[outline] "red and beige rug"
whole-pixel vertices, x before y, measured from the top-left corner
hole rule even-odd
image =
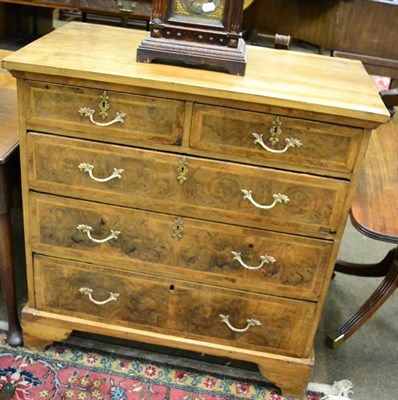
[[[4,332],[0,332],[0,400],[159,400],[219,400],[223,399],[288,400],[274,389],[265,386],[260,382],[250,382],[193,369],[181,368],[177,366],[160,363],[150,359],[134,358],[103,352],[96,352],[67,345],[55,345],[42,352],[30,351],[24,348],[14,348],[6,345]],[[307,393],[308,400],[320,400],[323,394]]]

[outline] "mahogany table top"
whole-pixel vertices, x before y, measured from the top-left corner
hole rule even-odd
[[[376,239],[389,242],[398,243],[398,112],[396,112],[390,122],[380,126],[377,130],[373,131],[371,137],[357,189],[352,205],[351,212],[352,222],[357,229],[367,236]]]

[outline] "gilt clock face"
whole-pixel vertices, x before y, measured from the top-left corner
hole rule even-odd
[[[172,15],[173,18],[179,21],[186,22],[208,24],[221,26],[223,22],[225,5],[225,0],[173,0]]]

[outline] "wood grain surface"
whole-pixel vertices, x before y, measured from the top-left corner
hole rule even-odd
[[[359,151],[363,130],[299,119],[295,119],[276,115],[250,112],[232,109],[195,104],[193,112],[192,132],[190,138],[190,145],[194,148],[222,154],[223,158],[229,154],[238,155],[250,161],[265,164],[270,160],[278,163],[286,169],[301,169],[306,166],[315,169],[341,171],[351,173]],[[283,150],[286,146],[286,139],[292,138],[297,139],[302,143],[302,147],[289,148],[286,152],[278,154],[263,149],[260,145],[255,143],[253,133],[263,134],[263,142],[273,150]],[[279,127],[281,131],[276,144],[271,143],[271,131],[278,116],[280,121]]]
[[[31,187],[37,190],[76,197],[80,197],[105,203],[117,204],[161,212],[165,210],[170,213],[215,221],[293,233],[305,233],[320,237],[333,237],[342,222],[341,208],[346,204],[349,186],[348,182],[344,181],[251,166],[176,155],[66,138],[30,133],[27,138],[28,174]],[[121,178],[102,183],[95,181],[77,167],[82,163],[88,163],[94,166],[94,175],[102,179],[110,176],[115,168],[124,170]],[[289,203],[276,203],[272,209],[260,209],[244,198],[243,190],[252,190],[255,202],[270,206],[274,201],[273,195],[282,194],[288,196]],[[189,170],[186,182],[182,184],[177,180],[179,163],[186,160]]]
[[[186,281],[149,275],[123,272],[115,269],[105,269],[97,266],[51,258],[36,256],[36,299],[39,309],[98,320],[103,322],[110,321],[114,324],[125,324],[141,329],[149,329],[155,332],[178,335],[182,333],[189,338],[263,351],[272,351],[288,355],[302,356],[303,346],[307,339],[307,331],[311,325],[316,305],[314,303],[285,299],[273,296],[264,296],[212,286],[201,285]],[[229,315],[231,324],[237,328],[246,328],[248,318],[255,318],[261,322],[261,326],[253,326],[244,332],[233,332],[226,324],[221,321],[220,314]],[[80,292],[81,287],[91,288],[94,301],[103,301],[109,298],[110,292],[119,294],[118,298],[103,305],[94,304],[88,297]]]
[[[144,272],[194,281],[263,293],[313,300],[318,298],[332,249],[331,242],[221,224],[217,224],[189,218],[183,218],[183,231],[180,240],[176,240],[173,235],[176,216],[136,210],[53,196],[31,193],[30,198],[32,245],[34,252],[60,257],[65,257],[112,267],[115,265],[126,270]],[[86,234],[77,229],[78,224],[86,224],[93,228],[91,235],[97,239],[107,238],[113,229],[121,232],[117,238],[101,244],[91,241]],[[257,270],[246,269],[235,259],[231,251],[240,252],[243,262],[250,266],[257,266],[261,264],[261,256],[270,255],[276,262],[267,263]]]
[[[218,98],[232,98],[243,102],[258,103],[329,115],[331,119],[337,115],[342,123],[345,118],[360,121],[374,127],[388,120],[389,116],[377,93],[375,86],[360,62],[310,54],[290,52],[281,52],[277,50],[249,47],[247,68],[245,77],[231,76],[225,73],[173,66],[139,63],[135,61],[137,47],[148,34],[144,32],[91,24],[72,22],[54,31],[37,41],[30,44],[5,60],[3,64],[6,69],[63,77],[84,79],[119,84],[134,85],[144,88]]]
[[[30,82],[27,89],[29,93],[29,99],[27,119],[27,124],[45,126],[47,132],[60,127],[65,131],[84,132],[83,137],[104,137],[104,140],[115,142],[146,143],[181,144],[185,107],[185,103],[180,101],[101,90],[97,90],[73,86],[55,85],[34,82]],[[93,118],[96,123],[109,123],[115,119],[117,113],[124,113],[125,115],[123,123],[117,122],[108,126],[98,126],[79,113],[79,109],[87,107],[95,111]],[[105,91],[107,104],[106,114],[103,119],[100,115],[101,108],[99,106],[102,102],[101,98]]]

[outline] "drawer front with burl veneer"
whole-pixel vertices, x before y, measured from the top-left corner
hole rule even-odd
[[[333,246],[332,242],[215,223],[169,215],[113,206],[35,193],[30,193],[31,243],[34,252],[101,264],[131,270],[181,278],[205,283],[278,295],[317,300]]]
[[[342,222],[341,208],[346,204],[349,185],[347,181],[313,176],[227,162],[222,163],[205,159],[124,147],[31,133],[27,137],[28,177],[30,187],[35,190],[74,197],[156,211],[176,214],[203,219],[292,233],[307,234],[322,237],[332,237]]]
[[[143,274],[133,273],[81,263],[34,255],[35,297],[36,307],[40,310],[58,313],[112,324],[150,330],[156,332],[247,349],[301,356],[312,332],[316,307],[315,303],[250,293],[213,286],[202,285],[186,281]]]
[[[27,87],[27,99],[28,103],[26,121],[27,126],[45,132],[66,134],[73,136],[93,139],[101,141],[110,141],[123,144],[153,144],[180,145],[182,140],[183,125],[185,112],[185,102],[109,91],[90,89],[79,87],[37,83],[31,82]]]
[[[207,156],[211,155],[229,159],[236,159],[242,162],[273,166],[278,168],[324,174],[328,171],[334,175],[345,177],[351,174],[359,152],[363,135],[363,129],[342,126],[262,113],[219,107],[195,104],[194,108],[190,142],[192,148],[205,151]]]

